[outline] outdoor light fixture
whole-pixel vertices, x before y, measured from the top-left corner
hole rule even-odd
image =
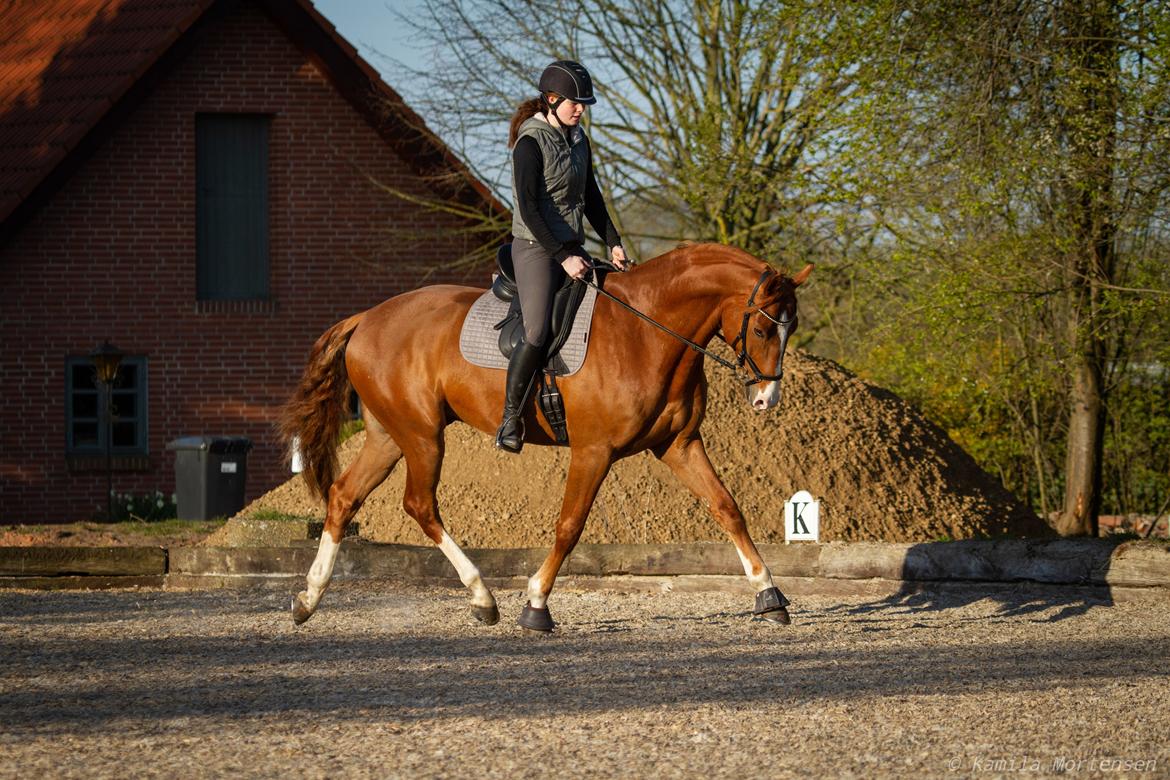
[[[124,355],[118,348],[106,341],[90,356],[94,363],[98,380],[107,386],[112,384],[116,376],[119,366]]]
[[[94,352],[90,355],[95,367],[96,378],[105,387],[106,399],[106,439],[107,483],[107,521],[112,522],[114,518],[113,507],[112,466],[112,431],[114,414],[112,390],[119,366],[125,354],[112,345],[107,340]]]

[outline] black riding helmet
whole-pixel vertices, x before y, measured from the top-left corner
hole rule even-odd
[[[554,93],[578,103],[590,105],[595,103],[592,80],[587,70],[581,64],[571,61],[563,60],[554,62],[543,71],[538,84],[539,91],[543,93]]]

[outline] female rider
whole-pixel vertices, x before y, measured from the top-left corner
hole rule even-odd
[[[586,106],[596,102],[589,73],[579,63],[558,60],[545,68],[538,85],[540,96],[521,103],[510,122],[509,145],[513,150],[514,213],[512,255],[525,333],[509,359],[502,422],[496,435],[496,446],[510,452],[520,452],[524,438],[522,414],[544,356],[544,347],[549,335],[553,295],[567,276],[581,280],[591,268],[584,247],[584,217],[609,247],[612,264],[621,271],[626,269],[626,257],[618,233],[608,213],[594,175],[589,141],[580,125]]]

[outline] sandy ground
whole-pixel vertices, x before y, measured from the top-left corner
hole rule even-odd
[[[473,622],[462,590],[367,581],[335,583],[317,617],[298,630],[288,620],[284,588],[241,591],[0,592],[0,777],[625,777],[1167,776],[1170,766],[1165,703],[1170,696],[1170,619],[1164,604],[1117,603],[1073,589],[1020,590],[867,600],[802,597],[795,606],[792,627],[750,621],[743,595],[557,591],[549,605],[562,625],[554,636],[528,635],[513,624],[523,602],[518,591],[497,593],[505,619],[491,628]]]

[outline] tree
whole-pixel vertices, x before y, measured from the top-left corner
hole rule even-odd
[[[436,51],[437,63],[417,76],[410,102],[427,107],[440,135],[505,196],[511,192],[504,124],[519,100],[533,95],[541,66],[558,57],[582,60],[594,72],[601,100],[589,116],[603,183],[627,239],[647,250],[686,239],[724,241],[789,265],[818,260],[818,280],[802,302],[802,337],[921,405],[985,466],[1030,499],[1064,533],[1095,533],[1104,470],[1134,484],[1109,490],[1115,505],[1136,501],[1158,504],[1170,481],[1170,420],[1149,413],[1148,398],[1170,396],[1166,352],[1170,184],[1170,9],[1152,0],[883,0],[875,2],[683,0],[429,0],[415,29]],[[1121,450],[1136,442],[1166,469],[1137,468]]]
[[[972,0],[965,2],[911,2],[899,21],[900,47],[881,72],[885,80],[870,86],[903,112],[858,129],[869,139],[858,156],[869,190],[879,189],[884,223],[896,238],[890,258],[913,278],[913,289],[904,295],[951,327],[945,334],[925,335],[937,352],[963,356],[997,354],[1000,365],[983,367],[993,392],[1026,390],[1006,402],[1033,443],[1043,505],[1051,439],[1064,439],[1063,498],[1053,520],[1061,534],[1096,534],[1110,393],[1127,382],[1131,359],[1150,350],[1151,297],[1167,295],[1165,211],[1168,173],[1167,11],[1162,4],[1137,0],[1033,0],[1021,3]],[[1062,399],[1064,424],[1056,429],[1045,411]]]
[[[413,76],[420,86],[410,98],[438,119],[438,133],[479,164],[479,173],[505,196],[511,191],[505,123],[519,101],[535,94],[535,80],[546,63],[559,58],[579,59],[591,68],[601,100],[588,119],[604,189],[621,204],[615,215],[625,234],[651,247],[684,239],[720,241],[797,264],[837,238],[838,217],[828,208],[837,148],[855,89],[858,61],[878,43],[882,16],[867,5],[808,0],[776,3],[741,0],[583,0],[428,0],[421,19],[403,19],[432,43],[438,62]]]

